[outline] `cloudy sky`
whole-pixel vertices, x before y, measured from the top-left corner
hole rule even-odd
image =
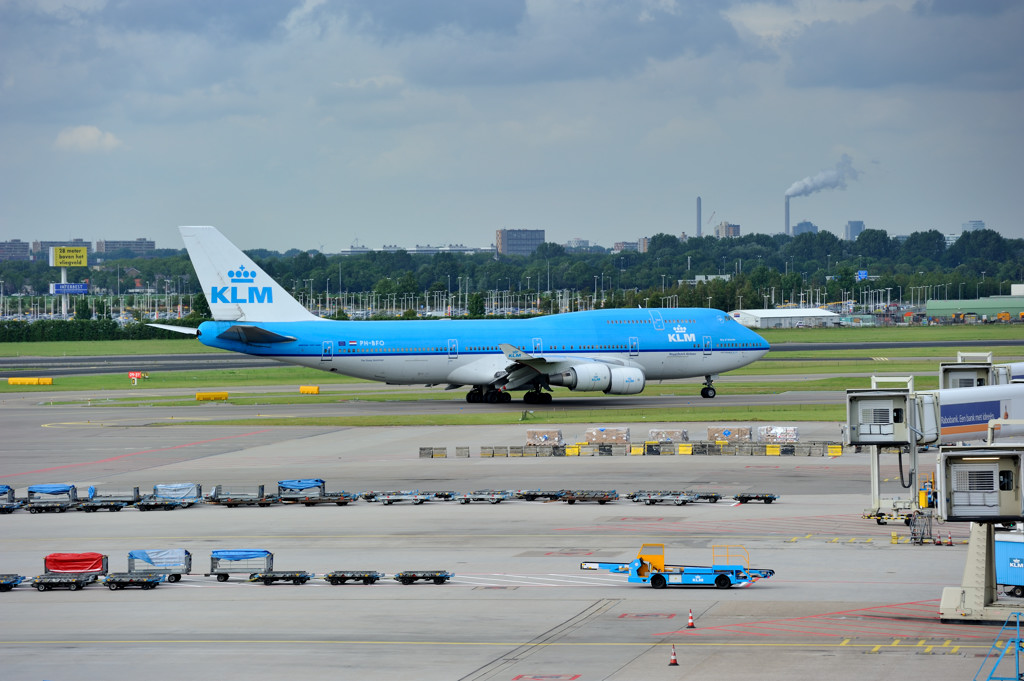
[[[244,248],[315,248],[330,252],[353,245],[492,244],[497,228],[541,228],[557,243],[577,236],[605,246],[658,232],[694,234],[696,196],[702,196],[704,222],[737,222],[745,232],[782,232],[785,194],[838,174],[841,181],[792,200],[792,223],[805,219],[840,234],[848,219],[897,234],[932,228],[952,234],[967,220],[979,219],[1006,236],[1024,237],[1024,124],[1024,3],[1011,0],[143,0],[0,0],[0,239],[156,239],[158,247],[181,248],[177,224],[213,224]]]

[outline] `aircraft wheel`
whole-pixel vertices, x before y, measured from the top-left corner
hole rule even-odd
[[[496,391],[489,391],[484,395],[484,399],[489,403],[497,403],[499,399],[499,393]]]
[[[701,394],[702,398],[711,399],[716,396],[716,390],[712,387],[706,387],[701,390]]]
[[[552,403],[553,396],[549,393],[540,393],[541,398],[540,402],[544,404],[548,404]]]
[[[509,403],[512,401],[512,397],[510,393],[506,392],[500,392],[499,402],[504,403]]]

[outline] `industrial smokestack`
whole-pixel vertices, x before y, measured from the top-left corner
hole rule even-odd
[[[790,236],[790,199],[789,195],[785,195],[785,234]]]
[[[696,236],[701,238],[701,227],[702,223],[701,206],[701,198],[699,195],[696,200]]]

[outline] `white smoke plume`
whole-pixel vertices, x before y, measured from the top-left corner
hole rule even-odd
[[[824,189],[846,189],[846,179],[856,180],[860,173],[852,165],[852,159],[844,153],[834,169],[823,170],[814,175],[795,182],[790,187],[785,193],[786,197],[806,196]]]

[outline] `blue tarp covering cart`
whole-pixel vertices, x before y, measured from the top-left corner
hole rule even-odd
[[[186,508],[192,505],[203,501],[201,483],[171,483],[169,484],[158,484],[154,486],[153,494],[143,496],[135,505],[140,511],[157,510],[173,510],[179,508]]]
[[[30,513],[51,512],[58,512],[62,513],[77,506],[78,502],[77,495],[77,490],[74,485],[62,484],[39,484],[28,487],[28,494],[27,505]]]
[[[14,488],[7,485],[0,485],[0,513],[5,514],[9,514],[22,507],[23,501],[16,499]]]
[[[343,506],[355,501],[359,498],[358,494],[349,493],[344,491],[334,491],[330,492],[326,490],[326,482],[322,479],[287,479],[278,482],[278,497],[282,503],[301,503],[306,506],[332,503],[339,506]]]
[[[273,555],[270,551],[259,549],[233,549],[229,550],[215,550],[211,552],[211,563],[210,572],[204,576],[216,576],[217,580],[221,582],[227,581],[230,574],[242,574],[250,575],[256,573],[273,571]]]

